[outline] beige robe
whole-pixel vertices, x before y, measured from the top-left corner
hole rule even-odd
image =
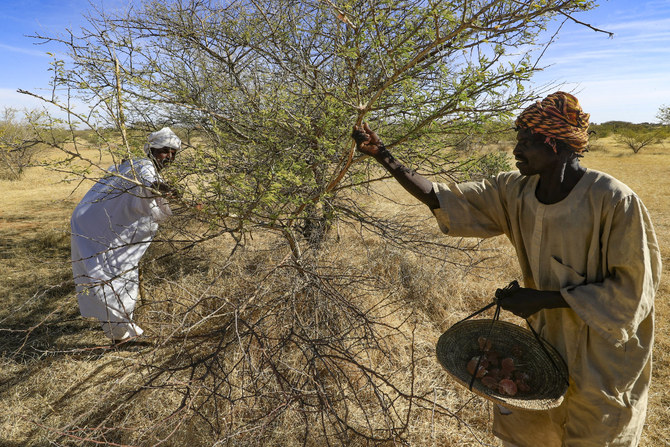
[[[493,432],[500,438],[522,447],[585,446],[634,446],[638,444],[644,422],[651,376],[651,357],[654,333],[654,296],[659,284],[661,269],[660,251],[648,213],[640,199],[625,185],[606,174],[588,169],[567,198],[555,204],[544,205],[534,197],[539,176],[523,176],[517,172],[503,173],[489,180],[452,185],[434,183],[441,207],[434,212],[442,231],[452,236],[487,237],[505,234],[515,247],[521,267],[525,287],[560,292],[571,308],[543,310],[528,319],[534,328],[562,354],[569,368],[570,385],[562,406],[547,412],[529,412],[514,410],[508,416],[496,411]]]

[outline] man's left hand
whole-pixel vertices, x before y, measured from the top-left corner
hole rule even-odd
[[[542,291],[530,288],[519,288],[509,292],[500,302],[502,308],[513,313],[519,317],[526,318],[543,309],[569,307],[559,291]]]

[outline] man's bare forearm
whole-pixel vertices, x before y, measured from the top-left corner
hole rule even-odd
[[[406,167],[396,160],[393,156],[386,148],[381,140],[375,132],[371,130],[366,122],[362,126],[354,125],[352,137],[356,142],[358,150],[375,158],[409,193],[426,205],[431,209],[439,208],[439,201],[432,187],[432,183],[422,176]]]
[[[414,171],[411,170],[395,159],[395,158],[386,148],[382,148],[374,157],[410,194],[425,204],[431,209],[439,208],[440,205],[437,196],[433,190],[432,182]]]

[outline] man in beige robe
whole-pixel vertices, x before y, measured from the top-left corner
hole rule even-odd
[[[534,329],[559,350],[568,365],[570,384],[562,405],[550,411],[526,411],[496,407],[493,432],[508,446],[531,447],[573,447],[638,446],[645,418],[651,374],[651,357],[654,333],[654,296],[660,280],[661,264],[659,248],[647,210],[632,190],[609,175],[581,167],[578,160],[588,143],[588,114],[583,113],[576,97],[559,91],[526,109],[517,119],[518,135],[514,153],[519,171],[503,173],[483,181],[449,185],[432,183],[398,163],[367,125],[353,129],[359,150],[377,159],[412,194],[432,209],[442,231],[451,236],[488,237],[505,234],[515,247],[522,271],[524,286],[502,303],[504,308],[529,320]]]

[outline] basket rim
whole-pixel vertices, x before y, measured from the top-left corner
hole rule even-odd
[[[561,404],[568,387],[566,380],[568,373],[567,365],[561,355],[553,346],[543,339],[544,350],[540,345],[531,331],[513,323],[501,320],[479,319],[460,321],[452,326],[440,336],[436,346],[437,359],[450,376],[458,383],[483,398],[507,407],[529,410],[546,410],[557,407]],[[505,396],[483,385],[479,380],[475,380],[470,389],[471,375],[467,372],[466,364],[471,357],[480,353],[477,340],[480,335],[490,336],[494,341],[494,349],[511,350],[513,346],[523,347],[527,370],[538,390],[511,396]]]

